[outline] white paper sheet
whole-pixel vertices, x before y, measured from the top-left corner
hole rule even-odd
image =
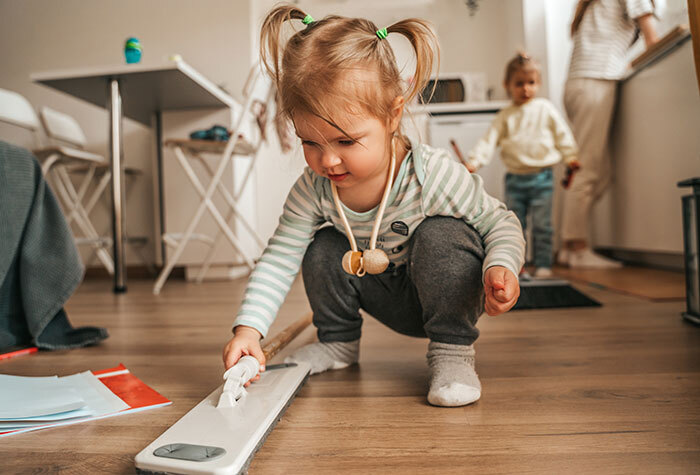
[[[26,377],[7,375],[0,375],[0,420],[42,416],[67,412],[86,406],[86,402],[70,381],[63,380],[66,378],[48,377]]]
[[[92,410],[84,408],[65,412],[45,416],[41,416],[30,418],[8,419],[0,421],[0,431],[10,430],[38,425],[42,425],[53,422],[78,418],[84,418],[93,415]]]
[[[59,378],[70,383],[84,399],[87,407],[93,412],[93,416],[98,417],[103,415],[128,409],[130,406],[109,390],[105,385],[100,382],[98,378],[89,371]]]
[[[11,431],[0,435],[2,437],[43,428],[72,424],[111,416],[130,408],[126,403],[113,393],[90,372],[85,372],[60,378],[59,379],[72,387],[84,400],[86,405],[84,409],[92,413],[86,416],[52,421],[46,421],[36,424],[24,425],[20,422],[15,426],[10,426],[11,420],[6,427],[0,427],[0,432]]]

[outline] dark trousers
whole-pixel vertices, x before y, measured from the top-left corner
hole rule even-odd
[[[390,328],[402,334],[418,337],[427,337],[436,342],[465,345],[472,344],[480,334],[475,324],[483,311],[484,293],[482,279],[482,267],[485,253],[482,240],[476,231],[462,220],[449,217],[431,217],[425,219],[417,228],[409,241],[408,264],[390,269],[381,274],[358,277],[345,273],[341,266],[342,257],[349,249],[348,239],[331,226],[317,232],[304,257],[302,271],[306,291],[313,313],[313,323],[317,327],[319,340],[323,342],[352,341],[360,338],[362,322],[359,310],[362,309]]]

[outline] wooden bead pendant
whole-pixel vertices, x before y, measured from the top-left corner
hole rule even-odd
[[[345,253],[342,260],[342,267],[348,274],[360,276],[364,275],[364,271],[362,268],[363,261],[362,252],[358,251],[354,251],[350,250]]]
[[[392,185],[396,165],[395,146],[394,137],[391,137],[391,151],[389,169],[384,191],[376,214],[368,249],[363,252],[359,251],[350,225],[344,212],[335,184],[331,182],[331,189],[335,206],[346,232],[347,237],[350,242],[351,250],[345,253],[342,259],[342,268],[349,274],[361,277],[366,273],[375,274],[381,274],[388,268],[389,258],[383,250],[376,248],[377,238]]]
[[[380,274],[386,270],[389,264],[389,260],[385,252],[380,249],[367,249],[362,254],[362,263],[365,271],[370,274]]]

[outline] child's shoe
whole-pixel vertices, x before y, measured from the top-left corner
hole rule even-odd
[[[621,262],[606,258],[594,252],[589,248],[584,248],[584,249],[573,251],[568,251],[568,264],[570,268],[593,269],[615,269],[620,268],[624,265]]]
[[[434,342],[430,341],[427,356],[430,372],[430,386],[427,398],[429,403],[436,406],[451,407],[462,406],[473,403],[479,399],[481,394],[481,384],[474,368],[474,359],[475,351],[472,345],[458,345]]]
[[[352,364],[357,363],[359,359],[359,346],[360,340],[359,339],[349,342],[318,342],[303,346],[292,354],[284,359],[284,363],[294,363],[303,362],[307,363],[311,366],[311,370],[310,374],[315,374],[323,372],[327,370],[346,368]]]
[[[545,267],[540,267],[535,270],[534,277],[537,279],[548,279],[553,277],[553,274],[551,268]]]

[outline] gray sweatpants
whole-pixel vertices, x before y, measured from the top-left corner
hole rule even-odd
[[[409,242],[408,264],[389,269],[381,274],[358,277],[345,273],[341,266],[342,257],[349,249],[348,239],[331,226],[317,232],[304,257],[302,271],[306,291],[313,313],[313,323],[317,327],[319,340],[323,342],[352,341],[360,338],[362,321],[359,312],[361,308],[390,328],[402,334],[418,337],[427,337],[436,342],[464,345],[471,345],[480,334],[475,324],[483,311],[484,293],[482,281],[482,266],[485,254],[482,240],[478,233],[462,220],[449,217],[429,217],[418,226]]]

